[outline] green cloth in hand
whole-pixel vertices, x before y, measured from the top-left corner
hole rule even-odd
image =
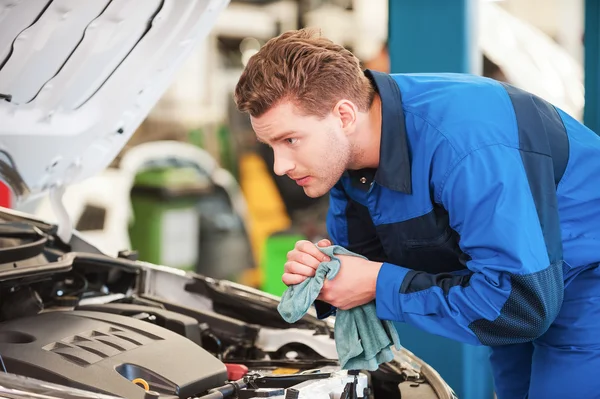
[[[334,332],[337,352],[342,369],[349,370],[376,370],[380,364],[391,361],[394,356],[389,346],[394,345],[396,349],[400,349],[399,336],[392,322],[379,320],[376,313],[375,301],[347,310],[337,310]],[[283,294],[278,310],[283,319],[290,323],[296,322],[306,314],[318,296],[326,279],[333,280],[340,270],[341,262],[335,255],[345,255],[363,257],[340,246],[335,245],[327,247],[318,247],[320,251],[330,257],[330,261],[320,263],[314,277],[308,278],[301,283],[289,286]]]

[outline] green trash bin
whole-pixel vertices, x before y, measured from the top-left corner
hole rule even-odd
[[[136,175],[131,192],[131,204],[134,218],[130,226],[129,231],[132,249],[136,250],[140,260],[186,270],[193,271],[198,261],[199,251],[200,217],[197,206],[199,197],[211,192],[211,182],[194,167],[156,166],[145,170]]]

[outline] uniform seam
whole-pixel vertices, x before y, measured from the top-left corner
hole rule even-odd
[[[567,181],[573,171],[572,164],[570,161],[571,153],[571,149],[572,145],[570,136],[564,120],[559,110],[554,107],[563,126],[565,133],[567,137],[567,141],[569,144],[569,148],[568,159],[566,167],[560,180],[557,186],[557,194],[559,190],[564,185],[565,181]]]
[[[547,154],[529,150],[525,150],[517,146],[512,145],[500,142],[493,142],[489,143],[482,143],[478,146],[471,149],[455,159],[450,165],[447,170],[442,179],[440,189],[438,189],[439,193],[435,197],[437,203],[441,200],[441,193],[445,186],[447,180],[449,176],[462,161],[469,156],[475,152],[489,147],[496,146],[501,146],[523,152],[535,154],[543,156],[551,157]]]
[[[588,234],[590,233],[581,233],[583,234],[579,234],[576,236],[572,238],[574,239],[581,238],[585,238],[590,239],[596,241],[600,241],[600,238],[598,237],[592,236]]]
[[[424,122],[431,128],[438,132],[445,140],[456,153],[458,153],[457,149],[449,138],[446,132],[443,131],[439,126],[435,124],[422,114],[415,112],[415,110],[411,108],[403,106],[405,114],[409,114],[420,119]]]
[[[441,204],[441,198],[446,182],[453,170],[455,170],[456,166],[471,154],[481,149],[497,145],[501,145],[510,148],[516,149],[521,151],[520,142],[517,148],[516,146],[501,142],[495,141],[494,142],[482,143],[475,147],[470,149],[460,156],[457,156],[457,159],[452,163],[443,177],[438,192],[434,194],[434,201]],[[500,89],[500,95],[502,96],[509,106],[509,112],[512,112],[512,127],[515,132],[518,132],[518,126],[515,109],[509,94],[501,84],[497,84]],[[461,152],[455,150],[457,155]]]
[[[496,146],[501,146],[519,151],[533,153],[546,156],[548,155],[531,151],[527,151],[515,146],[504,143],[496,142],[491,143],[484,143],[478,146],[471,149],[467,152],[458,157],[451,163],[443,177],[440,184],[440,187],[437,191],[434,198],[436,202],[441,203],[441,197],[443,192],[445,188],[445,185],[451,173],[456,170],[457,166],[464,160],[472,154],[480,150],[491,147]]]
[[[379,218],[379,222],[381,222],[376,225],[378,226],[391,225],[391,224],[402,223],[419,217],[424,216],[431,212],[434,208],[429,203],[428,208],[428,209],[424,211],[414,212],[406,217],[401,219],[402,220],[398,220],[392,217],[384,218]]]
[[[404,112],[420,119],[433,129],[439,133],[454,152],[456,157],[442,178],[440,187],[434,195],[434,202],[441,204],[441,196],[447,180],[452,172],[461,161],[476,151],[492,146],[499,145],[518,150],[523,151],[520,147],[496,141],[487,143],[479,143],[479,145],[470,149],[465,152],[459,151],[445,131],[444,131],[438,126],[432,122],[425,116],[417,112],[412,108],[403,106]],[[549,156],[548,154],[543,154],[539,154]],[[531,151],[525,151],[528,152],[534,153]],[[516,129],[516,122],[514,126]]]
[[[459,152],[452,141],[449,138],[446,132],[442,131],[442,129],[432,122],[425,116],[417,112],[413,109],[408,107],[403,106],[405,114],[409,114],[415,117],[420,119],[430,127],[439,133],[455,154],[459,154]],[[441,203],[439,199],[441,196],[441,191],[439,191],[439,194],[434,193],[434,202]],[[442,180],[442,188],[448,176],[452,169],[453,168],[449,168]],[[453,162],[453,164],[457,164],[459,162]]]

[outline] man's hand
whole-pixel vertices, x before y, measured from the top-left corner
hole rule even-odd
[[[325,280],[323,288],[318,298],[340,309],[344,310],[365,304],[375,299],[376,281],[382,263],[372,262],[362,258],[351,256],[338,256],[341,262],[340,270],[333,280]],[[297,241],[294,249],[288,253],[282,280],[287,286],[301,283],[308,277],[313,277],[320,263],[331,259],[319,250],[316,245],[306,240]],[[330,240],[321,240],[316,244],[321,247],[332,246]]]
[[[316,270],[321,262],[328,261],[331,259],[321,252],[312,242],[306,240],[302,240],[297,242],[294,249],[287,253],[287,261],[284,266],[284,273],[281,280],[288,286],[298,284],[305,280],[307,277],[311,277],[315,275]],[[323,239],[316,244],[321,247],[325,247],[333,245],[329,240]]]
[[[377,276],[383,263],[369,261],[365,259],[352,256],[338,256],[341,261],[341,266],[339,272],[333,280],[325,280],[323,287],[320,294],[317,299],[324,301],[340,309],[345,310],[360,306],[369,302],[375,299]]]

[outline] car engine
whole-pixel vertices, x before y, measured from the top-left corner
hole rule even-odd
[[[132,398],[143,396],[143,385],[160,394],[186,398],[223,384],[227,379],[227,371],[224,364],[192,341],[168,330],[136,319],[118,315],[96,312],[76,311],[68,312],[54,311],[0,324],[0,349],[6,365],[11,372],[69,386]],[[132,381],[139,381],[141,385],[135,385]]]
[[[48,398],[81,397],[48,394],[48,384],[110,397],[183,399],[250,398],[371,399],[400,398],[399,383],[431,388],[421,376],[411,374],[397,362],[386,363],[374,372],[341,370],[337,361],[331,321],[319,320],[309,314],[293,325],[286,324],[277,313],[278,298],[229,282],[136,261],[133,254],[125,253],[116,258],[97,252],[83,240],[66,245],[54,235],[56,228],[42,224],[0,223],[0,365],[5,374],[33,379],[22,383],[34,391],[34,380]],[[8,383],[0,377],[0,396],[13,398],[32,397],[3,395]]]
[[[352,386],[356,398],[363,397],[367,387],[366,376],[357,374],[353,376],[337,371],[305,373],[295,376],[277,375],[265,376],[261,374],[249,375],[246,380],[227,385],[229,376],[242,380],[243,374],[249,374],[242,364],[228,366],[201,347],[200,330],[191,328],[195,322],[184,317],[169,321],[188,331],[187,338],[160,326],[151,325],[137,318],[93,311],[78,310],[69,312],[53,311],[0,324],[0,352],[7,368],[10,372],[80,389],[130,398],[144,398],[148,390],[154,392],[162,398],[189,398],[223,385],[223,391],[237,391],[237,397],[251,398],[265,397],[284,398],[287,390],[312,398],[337,396],[341,397],[347,385]],[[215,390],[209,398],[226,397],[219,390]]]
[[[265,397],[284,398],[288,387],[305,397],[341,397],[348,384],[356,394],[356,398],[364,397],[367,387],[366,376],[358,374],[352,376],[333,368],[329,371],[317,371],[292,376],[283,374],[264,375],[265,370],[256,370],[251,373],[242,364],[225,364],[201,347],[200,329],[194,328],[195,320],[182,316],[169,321],[177,330],[186,331],[187,338],[160,326],[152,325],[138,318],[93,311],[76,310],[67,312],[61,311],[50,311],[33,316],[0,323],[0,350],[5,366],[10,372],[80,389],[129,398],[144,398],[147,391],[152,391],[164,398],[189,398],[223,385],[223,391],[238,391],[236,397],[253,398]],[[227,385],[228,378],[237,376],[239,380],[246,374],[246,380]],[[226,397],[216,389],[213,396],[201,396],[209,398]]]

